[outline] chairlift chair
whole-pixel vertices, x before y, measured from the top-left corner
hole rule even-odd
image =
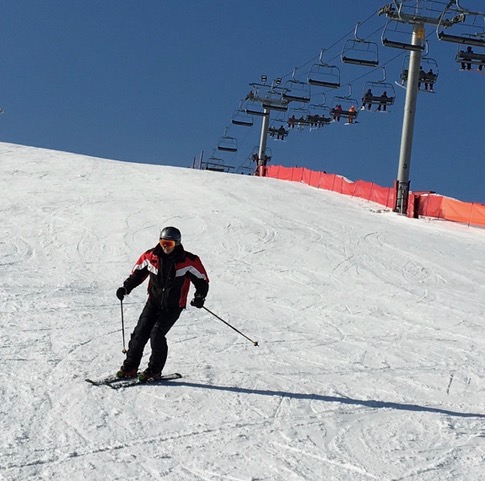
[[[358,39],[350,39],[345,42],[341,55],[342,62],[361,66],[374,67],[378,66],[379,62],[377,43]]]
[[[429,57],[422,57],[421,60],[420,70],[418,87],[420,91],[434,93],[434,86],[438,79],[439,73],[437,61]],[[404,59],[400,78],[401,80],[401,86],[405,86],[408,78],[408,70],[410,57],[408,53]],[[431,87],[428,90],[427,86]]]
[[[205,161],[201,162],[201,169],[214,171],[221,172],[228,172],[235,168],[234,167],[226,164],[224,160],[215,156],[214,151],[211,156]]]
[[[474,12],[461,7],[458,0],[454,2],[450,1],[440,17],[436,30],[436,33],[439,40],[466,45],[480,47],[485,47],[485,13],[481,12]]]
[[[285,89],[273,88],[266,92],[262,100],[262,107],[265,109],[280,111],[286,111],[288,108],[288,100],[284,96]]]
[[[240,126],[248,127],[252,127],[254,123],[253,117],[252,115],[247,113],[246,110],[241,109],[237,109],[234,113],[231,120],[232,124]]]
[[[207,160],[212,163],[216,163],[218,162],[224,164],[224,160],[222,158],[218,158],[215,154],[215,150],[214,150],[211,155]]]
[[[271,125],[278,124],[286,124],[287,120],[287,111],[276,111],[272,119]]]
[[[243,164],[238,167],[236,173],[242,174],[245,175],[253,175],[254,173],[254,167],[252,167],[249,165],[247,165]]]
[[[365,83],[362,100],[362,110],[371,110],[371,107],[375,105],[378,108],[374,111],[389,111],[388,107],[393,105],[395,100],[395,90],[392,84],[385,81],[385,69],[384,72],[384,76],[383,80],[377,81],[369,81]]]
[[[284,141],[287,136],[288,136],[289,132],[288,128],[289,127],[284,124],[279,123],[279,124],[274,123],[269,127],[268,131],[269,135],[276,141]]]
[[[319,58],[319,63],[313,64],[308,72],[307,81],[309,85],[327,88],[340,88],[340,71],[338,67],[334,65],[330,65],[323,61],[324,49],[322,49]]]
[[[258,163],[259,159],[259,146],[255,146],[252,150],[249,159],[254,162]],[[271,160],[272,156],[272,150],[270,147],[266,147],[265,151],[265,155],[267,159],[267,161]]]
[[[366,82],[363,93],[361,110],[370,110],[373,105],[378,107],[373,111],[386,112],[390,110],[388,107],[393,105],[395,100],[395,91],[392,85],[393,84],[377,82]]]
[[[351,95],[346,96],[335,96],[332,101],[331,106],[331,112],[334,121],[339,121],[339,118],[347,119],[348,123],[353,123],[356,121],[359,111],[359,103],[356,99],[351,97]],[[341,106],[341,110],[338,109],[338,106]]]
[[[399,49],[413,51],[424,51],[426,45],[413,45],[409,39],[412,38],[412,30],[415,26],[410,23],[405,23],[401,21],[393,19],[389,19],[386,23],[381,36],[381,41],[384,46]]]
[[[293,73],[293,78],[285,82],[285,90],[283,94],[283,98],[290,102],[295,102],[306,103],[310,101],[311,95],[311,88],[309,83],[305,82],[295,79]]]
[[[264,110],[261,101],[253,99],[251,100],[247,100],[246,102],[246,106],[244,110],[245,113],[252,116],[256,116],[260,117],[263,116],[267,116],[268,114],[264,112]]]
[[[418,22],[436,24],[437,17],[442,13],[443,9],[450,0],[394,0],[393,4],[398,6],[397,10],[391,11],[390,16],[404,22],[411,22],[409,23]]]
[[[237,152],[238,148],[238,143],[236,138],[227,135],[227,127],[224,135],[219,139],[218,146],[217,145],[218,150],[228,152]]]
[[[306,106],[299,107],[293,107],[288,110],[287,117],[287,124],[290,131],[296,127],[300,130],[302,130],[306,127],[310,125],[309,118],[309,108]]]
[[[455,61],[460,65],[460,70],[472,70],[472,65],[477,66],[480,72],[485,66],[485,51],[474,51],[469,44],[466,48],[459,46],[457,53],[455,57]]]
[[[308,117],[310,129],[311,130],[317,129],[329,124],[332,122],[332,116],[330,107],[324,104],[310,104],[308,111]]]
[[[326,88],[333,88],[335,89],[340,88],[340,70],[337,66],[319,63],[320,64],[313,64],[310,69],[308,75],[307,80],[309,85],[314,86]]]
[[[358,29],[361,23],[357,22],[354,32],[354,38],[347,40],[344,44],[341,54],[341,58],[342,62],[362,66],[374,67],[379,64],[378,47],[376,43],[358,37]]]
[[[216,163],[212,163],[208,161],[204,161],[206,162],[202,162],[202,167],[204,170],[208,170],[218,172],[224,172],[228,173],[234,170],[234,166],[231,166],[223,164]]]
[[[262,116],[266,115],[263,109],[285,111],[288,107],[288,101],[283,98],[284,88],[279,87],[279,83],[273,82],[272,84],[262,83],[255,83],[249,84],[252,86],[251,95],[246,98],[249,106],[246,109],[246,114]]]

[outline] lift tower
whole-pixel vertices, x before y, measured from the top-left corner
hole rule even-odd
[[[266,172],[267,158],[266,152],[267,138],[271,111],[287,112],[290,99],[284,97],[289,90],[281,86],[281,78],[277,78],[270,84],[267,83],[267,75],[261,75],[261,83],[250,83],[252,89],[247,98],[248,105],[246,109],[246,113],[262,117],[262,123],[257,164],[257,175],[261,176],[265,176]]]
[[[433,17],[434,9],[425,4],[437,3],[435,2],[411,2],[404,0],[395,0],[379,10],[379,15],[387,14],[388,22],[382,36],[382,44],[386,46],[410,51],[407,82],[402,131],[399,163],[396,184],[396,198],[395,211],[401,213],[407,213],[410,182],[409,173],[410,173],[411,155],[416,109],[419,80],[419,72],[422,54],[425,48],[425,24],[439,25],[439,16]],[[394,27],[402,32],[401,26],[408,26],[412,38],[402,39],[394,39],[390,37],[394,34]]]
[[[424,23],[414,23],[411,41],[411,45],[416,48],[411,50],[410,55],[408,76],[403,121],[399,163],[396,183],[397,190],[395,211],[402,214],[407,212],[410,182],[410,174],[411,155],[417,100],[420,68],[422,52],[421,48],[424,47],[425,35]]]

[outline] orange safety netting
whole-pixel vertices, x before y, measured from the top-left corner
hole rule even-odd
[[[485,226],[485,205],[478,203],[469,203],[438,195],[429,194],[419,196],[419,208],[418,213],[424,216],[440,218],[447,220],[479,226]]]
[[[268,166],[265,170],[266,176],[283,180],[302,182],[311,186],[365,199],[391,208],[395,208],[396,196],[395,188],[386,188],[370,182],[360,180],[353,182],[339,175],[316,171],[301,167]],[[422,215],[479,226],[485,226],[485,205],[477,203],[467,203],[439,195],[427,193],[426,194],[410,193],[408,205],[408,216]]]

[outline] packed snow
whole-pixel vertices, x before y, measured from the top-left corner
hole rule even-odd
[[[0,479],[11,481],[41,480],[294,481],[477,481],[485,479],[485,369],[484,365],[485,265],[484,254],[485,230],[431,219],[410,219],[365,201],[285,181],[180,168],[122,162],[2,143],[0,204],[1,396]],[[114,373],[123,362],[120,303],[114,295],[141,253],[157,244],[160,228],[172,224],[182,231],[184,248],[201,256],[211,281],[206,306],[258,344],[258,348],[206,311],[188,307],[168,335],[169,357],[165,372],[181,372],[184,378],[161,385],[146,385],[117,390],[89,385],[84,379]],[[127,339],[146,300],[146,283],[135,290],[123,303]]]

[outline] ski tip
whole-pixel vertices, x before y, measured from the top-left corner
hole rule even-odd
[[[87,378],[86,377],[85,382],[91,383],[89,384],[95,385],[95,386],[100,384],[99,381],[92,380],[92,379]]]

